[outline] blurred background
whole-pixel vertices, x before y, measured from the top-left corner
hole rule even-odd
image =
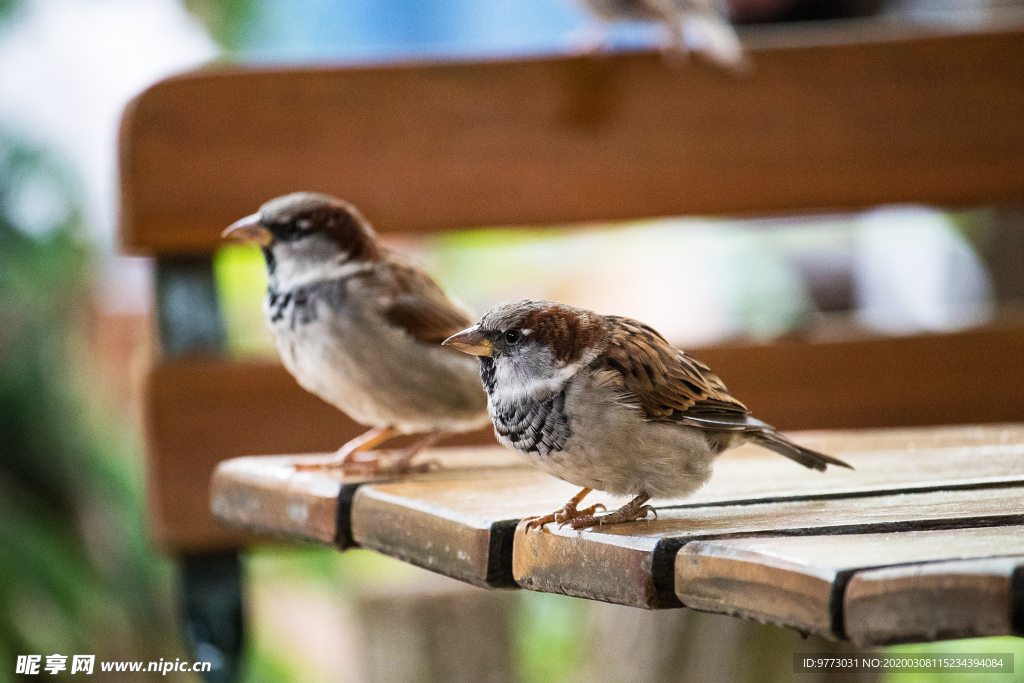
[[[11,679],[17,653],[95,653],[98,659],[148,660],[186,658],[176,600],[177,567],[152,546],[146,525],[140,379],[153,351],[152,263],[116,253],[116,137],[121,111],[130,98],[161,77],[216,61],[269,64],[370,62],[564,53],[574,48],[588,20],[571,0],[0,0],[0,549],[0,682]],[[613,225],[561,226],[514,230],[499,226],[395,242],[476,311],[515,296],[549,298],[646,320],[683,347],[860,329],[885,334],[957,330],[1013,313],[1024,295],[1024,211],[999,206],[950,214],[919,206],[894,206],[861,213],[736,221],[693,217]],[[246,555],[250,629],[242,670],[244,681],[617,681],[788,680],[792,653],[819,647],[789,631],[680,611],[652,613],[525,591],[485,593],[363,551],[263,548]],[[1015,3],[980,0],[734,0],[730,10],[738,23],[877,20],[982,26]],[[256,251],[231,247],[216,255],[215,270],[230,351],[240,357],[274,353],[260,314],[263,265]],[[610,40],[619,50],[649,47],[659,38],[654,26],[613,26]],[[970,643],[970,651],[1015,651],[1024,662],[1021,640]],[[964,652],[964,644],[946,643],[929,648]]]

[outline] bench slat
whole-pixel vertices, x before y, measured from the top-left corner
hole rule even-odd
[[[331,454],[300,456],[266,456],[234,458],[220,463],[213,474],[210,487],[210,509],[215,517],[223,522],[257,531],[347,548],[353,545],[349,520],[352,498],[358,488],[368,482],[381,481],[382,477],[346,476],[335,470],[295,470],[295,464],[324,462]],[[480,476],[481,472],[524,467],[520,460],[504,449],[491,448],[434,449],[416,461],[432,460],[439,467],[436,472],[413,475],[411,479],[437,484],[448,479]]]
[[[1024,526],[1001,526],[996,527],[852,535],[791,537],[771,537],[701,541],[688,544],[677,555],[675,565],[676,593],[682,604],[696,609],[738,616],[789,627],[831,639],[844,638],[843,597],[846,584],[855,571],[902,564],[963,559],[1006,557],[1024,555]]]
[[[899,643],[982,637],[1010,634],[1024,635],[1024,556],[916,564],[856,572],[848,582],[844,597],[844,624],[847,637],[861,648]]]
[[[700,539],[763,534],[849,534],[1024,523],[1024,473],[1011,488],[939,491],[844,498],[809,499],[758,504],[658,509],[659,519],[585,531],[552,530],[541,533],[517,531],[514,543],[513,574],[518,584],[529,589],[566,594],[646,608],[677,607],[678,578],[672,577],[675,553]]]

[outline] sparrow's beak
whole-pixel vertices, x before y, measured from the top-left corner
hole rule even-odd
[[[442,345],[448,346],[468,354],[479,356],[490,357],[493,351],[493,344],[474,326],[450,337],[443,342]]]
[[[255,243],[262,247],[269,246],[273,240],[273,234],[261,224],[261,217],[258,212],[237,221],[224,230],[221,237],[234,242],[247,243]]]

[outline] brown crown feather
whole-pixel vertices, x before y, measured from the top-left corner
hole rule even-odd
[[[311,210],[307,216],[313,225],[336,243],[355,260],[377,260],[380,256],[381,251],[376,239],[376,235],[368,221],[353,206],[343,202],[338,201],[329,205],[319,206]]]
[[[599,317],[588,312],[559,305],[553,305],[546,308],[531,311],[524,316],[521,323],[522,329],[530,331],[530,336],[551,348],[556,360],[565,363],[572,363],[578,360],[586,349],[595,346],[604,335],[604,328]]]
[[[346,201],[324,194],[309,192],[296,192],[270,200],[260,207],[261,220],[273,232],[276,226],[294,225],[299,221],[309,221],[309,229],[328,237],[354,260],[378,260],[381,255],[375,232],[369,222],[354,205]]]

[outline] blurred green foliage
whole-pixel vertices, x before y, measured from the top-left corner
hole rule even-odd
[[[21,0],[0,0],[0,22],[1,22],[13,14],[15,9],[21,4]]]
[[[995,637],[991,638],[947,641],[933,643],[904,645],[885,649],[886,654],[899,655],[926,654],[933,655],[956,653],[969,653],[979,655],[1001,653],[1012,653],[1014,657],[1014,673],[914,673],[893,671],[884,674],[880,683],[969,683],[982,680],[988,683],[1024,683],[1024,639],[1011,637]]]
[[[135,435],[116,431],[113,425],[100,426],[87,405],[85,380],[75,362],[84,351],[80,333],[90,261],[89,250],[78,237],[79,214],[74,208],[74,187],[58,164],[44,154],[21,145],[0,132],[0,288],[0,491],[0,662],[12,662],[18,654],[94,654],[100,659],[156,660],[182,654],[175,649],[169,604],[170,566],[151,551],[146,534],[142,476]],[[59,221],[51,225],[33,225],[32,235],[22,232],[12,219],[26,178],[47,178],[69,197],[70,212],[41,212]],[[14,669],[0,666],[0,681],[8,680]]]
[[[572,680],[573,674],[586,655],[581,646],[581,617],[584,613],[580,604],[561,595],[536,593],[523,595],[514,619],[516,678],[524,683],[545,683]]]
[[[225,328],[228,351],[235,355],[255,355],[272,352],[274,345],[272,337],[264,322],[261,301],[268,284],[263,256],[258,247],[238,245],[231,245],[219,250],[214,258],[214,270],[220,309]]]

